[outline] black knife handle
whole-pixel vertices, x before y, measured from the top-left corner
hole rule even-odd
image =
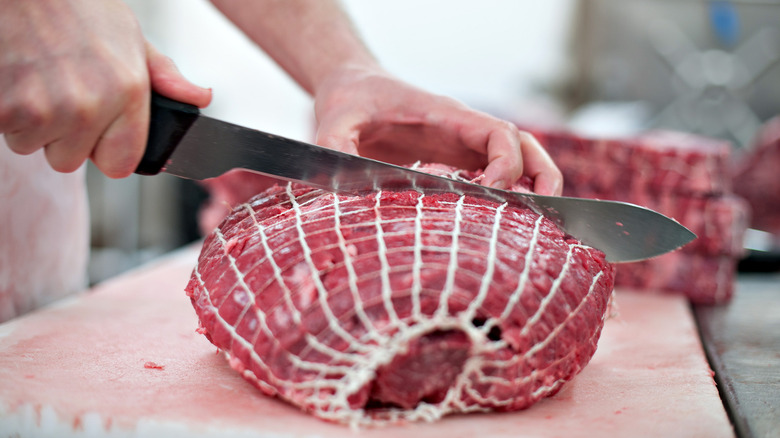
[[[151,107],[149,133],[145,153],[134,173],[144,175],[156,175],[162,170],[178,144],[191,125],[196,120],[200,113],[199,109],[195,106],[173,100],[153,92],[151,99]]]

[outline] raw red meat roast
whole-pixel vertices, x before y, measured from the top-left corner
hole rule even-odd
[[[404,420],[433,420],[450,413],[492,410],[520,410],[555,392],[585,366],[594,353],[612,293],[614,266],[606,262],[604,254],[566,235],[550,221],[529,210],[455,194],[421,194],[417,192],[379,192],[363,196],[343,196],[292,184],[273,187],[238,206],[207,239],[187,290],[201,322],[202,332],[229,357],[231,366],[268,395],[276,395],[325,420],[358,425]],[[476,175],[433,164],[421,168],[471,180]]]

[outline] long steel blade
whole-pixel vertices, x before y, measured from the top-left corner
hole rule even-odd
[[[510,204],[527,206],[553,220],[567,232],[585,243],[603,251],[611,262],[627,262],[650,258],[676,249],[695,239],[696,235],[677,222],[661,214],[646,208],[622,202],[525,194],[494,189],[466,182],[453,180],[317,146],[243,127],[200,115],[186,133],[169,160],[164,172],[187,178],[201,180],[218,176],[234,168],[241,168],[327,190],[354,194],[376,189],[391,190],[414,189],[425,193],[448,192],[479,197]]]

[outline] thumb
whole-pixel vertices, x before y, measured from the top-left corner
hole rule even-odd
[[[171,99],[190,104],[202,108],[208,106],[212,96],[211,89],[204,88],[196,85],[187,80],[180,72],[172,60],[158,51],[154,46],[148,42],[146,43],[147,53],[147,63],[151,86],[153,90]]]

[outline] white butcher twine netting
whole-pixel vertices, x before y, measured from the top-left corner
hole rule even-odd
[[[272,187],[236,209],[207,239],[187,290],[200,319],[202,332],[229,357],[231,366],[268,395],[277,396],[322,419],[355,425],[372,425],[403,420],[433,420],[449,413],[522,409],[555,392],[585,366],[595,350],[611,296],[614,270],[602,253],[567,236],[550,221],[529,210],[455,194],[426,195],[416,192],[378,192],[365,196],[342,196],[293,184]],[[444,166],[422,166],[424,170],[443,172]],[[462,174],[451,169],[446,172],[455,178]]]

